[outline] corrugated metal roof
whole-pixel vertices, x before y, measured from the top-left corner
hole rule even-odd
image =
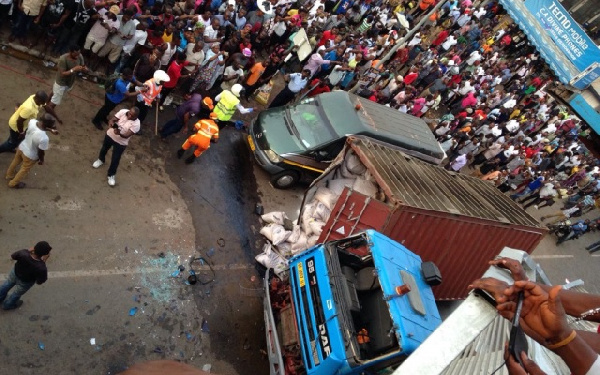
[[[489,183],[466,175],[450,172],[442,168],[430,165],[384,145],[372,142],[367,139],[351,138],[352,145],[357,151],[362,162],[376,172],[375,178],[386,194],[391,203],[399,202],[405,205],[427,210],[439,211],[499,222],[526,226],[541,227],[540,223],[528,214],[517,204]]]
[[[447,317],[439,328],[395,371],[394,375],[414,374],[425,375],[439,375],[490,374],[503,364],[504,345],[510,338],[510,322],[498,315],[496,309],[479,297],[473,294],[468,297],[458,308]],[[530,338],[527,338],[529,346],[528,354],[547,374],[560,375],[569,375],[571,372],[562,359]],[[521,262],[529,280],[547,285],[549,281],[541,268],[524,252],[506,247],[499,256],[512,258]],[[509,272],[491,265],[482,277],[493,277],[512,284],[512,278]],[[595,324],[587,322],[573,323],[572,318],[569,323],[576,329],[595,331]],[[495,374],[508,374],[507,367],[503,366]],[[571,289],[585,291],[580,287]]]
[[[503,366],[504,360],[504,344],[509,341],[510,333],[510,322],[502,317],[498,316],[485,328],[462,352],[440,375],[488,374],[494,372],[499,366],[503,367],[494,374],[508,374],[507,366]],[[556,355],[552,352],[544,349],[534,341],[528,338],[529,350],[528,349],[529,356],[535,358],[536,362],[545,368],[549,374],[560,375],[570,375],[571,372],[566,364]]]

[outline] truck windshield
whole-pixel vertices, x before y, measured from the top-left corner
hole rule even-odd
[[[296,133],[302,145],[306,149],[310,149],[316,146],[329,142],[333,139],[337,138],[337,136],[331,127],[328,121],[319,110],[319,107],[313,104],[299,104],[288,109],[287,112],[293,126],[295,127]]]

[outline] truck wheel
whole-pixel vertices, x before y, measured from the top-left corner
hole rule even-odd
[[[271,178],[271,182],[274,187],[280,189],[286,189],[296,185],[299,180],[299,175],[296,171],[288,170],[279,173],[275,175]]]

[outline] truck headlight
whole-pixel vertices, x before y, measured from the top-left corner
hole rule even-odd
[[[276,153],[272,150],[265,150],[265,153],[268,159],[273,163],[277,163],[281,162],[281,159],[277,153]]]

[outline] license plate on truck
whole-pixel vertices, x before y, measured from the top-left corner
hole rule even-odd
[[[253,140],[251,136],[249,134],[247,137],[250,149],[253,151],[255,151],[255,145]]]

